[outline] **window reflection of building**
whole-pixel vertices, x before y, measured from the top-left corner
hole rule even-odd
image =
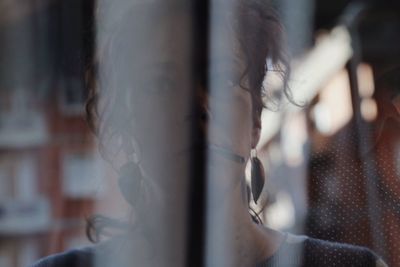
[[[65,191],[63,187],[64,171],[72,161],[64,160],[67,155],[85,155],[82,164],[73,164],[76,172],[86,173],[99,168],[96,164],[98,156],[93,143],[93,136],[89,131],[84,118],[83,107],[85,96],[83,85],[83,72],[85,61],[90,55],[90,43],[83,45],[84,40],[90,40],[90,16],[86,16],[92,9],[93,1],[45,1],[8,1],[0,4],[0,34],[2,38],[0,45],[1,70],[0,75],[0,267],[14,267],[27,266],[43,256],[83,244],[85,219],[93,210],[96,202],[101,195],[97,179],[89,180],[88,175],[80,178],[87,180],[85,188],[75,183]],[[64,192],[79,189],[80,194],[72,196]],[[99,175],[94,170],[93,175]]]
[[[95,201],[93,197],[98,186],[94,180],[85,187],[91,187],[92,195],[69,197],[62,188],[63,170],[68,168],[68,162],[63,161],[64,155],[72,153],[94,154],[92,137],[88,130],[82,113],[71,117],[59,112],[58,104],[53,101],[50,92],[43,98],[34,97],[29,90],[21,91],[11,90],[1,92],[12,100],[8,103],[2,105],[0,133],[0,174],[1,179],[0,210],[0,225],[1,245],[8,253],[2,256],[5,266],[26,266],[38,258],[52,252],[64,250],[70,240],[84,235],[82,231],[84,224],[83,218],[90,213]],[[75,172],[85,173],[97,167],[89,162],[96,162],[89,156],[84,165],[79,165]],[[81,184],[75,184],[76,189],[82,189]],[[82,179],[88,179],[88,177],[78,177]],[[68,187],[70,191],[75,189]]]

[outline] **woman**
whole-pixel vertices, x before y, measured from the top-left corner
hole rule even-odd
[[[263,227],[254,215],[250,215],[245,179],[245,166],[260,137],[263,97],[268,95],[268,89],[263,87],[263,80],[271,67],[285,75],[279,67],[287,62],[281,47],[282,31],[280,23],[269,5],[259,0],[219,1],[211,6],[209,35],[201,31],[193,36],[191,8],[185,1],[171,1],[166,4],[149,1],[119,8],[110,19],[106,12],[100,16],[112,32],[99,36],[99,68],[89,76],[91,95],[88,105],[88,119],[98,136],[103,154],[119,172],[121,192],[133,208],[133,216],[127,224],[110,221],[108,226],[120,229],[124,233],[92,247],[51,256],[37,263],[34,267],[53,266],[182,266],[185,262],[186,242],[186,212],[188,197],[184,194],[194,167],[191,155],[206,150],[207,203],[206,208],[205,264],[211,266],[378,266],[380,260],[369,249],[291,235]],[[262,168],[254,155],[252,159],[254,185],[262,184]],[[104,227],[104,220],[97,216],[89,225],[90,235],[97,235],[99,222]],[[193,40],[200,42],[208,36],[210,40],[208,48],[195,46]],[[259,188],[252,187],[253,197],[257,201]],[[191,129],[198,127],[194,135]],[[115,22],[115,13],[120,14]]]

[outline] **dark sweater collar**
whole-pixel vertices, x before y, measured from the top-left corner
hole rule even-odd
[[[297,267],[302,265],[303,259],[303,255],[304,243],[308,238],[305,236],[299,236],[287,233],[285,233],[285,237],[282,243],[274,254],[260,263],[255,266],[258,267],[290,267],[295,266]]]

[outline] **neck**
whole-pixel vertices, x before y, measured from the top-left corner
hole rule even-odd
[[[247,199],[247,193],[244,178],[232,179],[233,172],[219,179],[209,179],[207,200],[206,229],[206,266],[236,266],[241,267],[254,266],[272,255],[278,248],[283,239],[282,235],[274,231],[267,229],[263,226],[254,223],[249,213]],[[182,232],[183,227],[176,227],[167,233],[160,233],[156,230],[163,231],[167,229],[160,227],[156,220],[152,228],[148,221],[145,226],[151,233],[157,233],[156,237],[159,239],[164,234],[168,234],[165,240],[170,241],[171,234]],[[168,218],[177,218],[177,214],[173,214],[175,210],[183,210],[184,206],[179,209],[167,209],[164,207],[161,209],[168,213]],[[161,246],[160,250],[165,249],[166,242],[155,242]],[[174,226],[179,220],[184,224],[184,219],[175,220]],[[185,249],[175,249],[171,248],[178,253]],[[184,203],[184,201],[172,201],[175,203]],[[163,194],[159,193],[154,195],[159,196]],[[165,253],[171,254],[169,250]]]
[[[272,255],[278,248],[282,240],[282,235],[275,231],[266,229],[264,226],[254,223],[249,213],[247,203],[246,190],[242,189],[243,184],[239,183],[229,195],[220,198],[218,202],[218,208],[210,207],[208,211],[206,253],[209,265],[212,266],[254,266]]]

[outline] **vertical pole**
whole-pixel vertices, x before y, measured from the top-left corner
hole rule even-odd
[[[187,234],[187,243],[186,260],[185,265],[188,267],[201,267],[205,265],[205,248],[206,202],[207,198],[206,185],[206,151],[203,149],[195,149],[191,156],[191,164],[190,175],[188,185],[188,191]],[[194,117],[191,124],[191,142],[193,147],[205,147],[206,141],[206,133],[200,129],[200,123],[198,118],[201,118],[201,111],[199,107],[199,102],[197,90],[208,90],[205,88],[200,88],[200,83],[203,81],[206,88],[208,84],[209,30],[209,0],[193,0],[192,5],[192,67],[192,110]]]
[[[364,183],[365,187],[367,211],[369,216],[371,234],[372,236],[372,244],[375,250],[378,250],[382,257],[386,251],[384,237],[382,237],[383,231],[380,219],[382,218],[381,211],[377,205],[379,202],[378,190],[377,188],[379,176],[375,162],[372,154],[369,154],[368,151],[371,146],[371,137],[369,125],[363,120],[361,112],[361,100],[359,92],[357,69],[361,61],[361,46],[356,29],[357,22],[351,25],[349,31],[351,34],[354,54],[346,66],[349,76],[349,82],[351,90],[351,95],[353,110],[353,128],[357,136],[356,149],[358,158],[364,164],[361,164],[362,172],[365,179]]]

